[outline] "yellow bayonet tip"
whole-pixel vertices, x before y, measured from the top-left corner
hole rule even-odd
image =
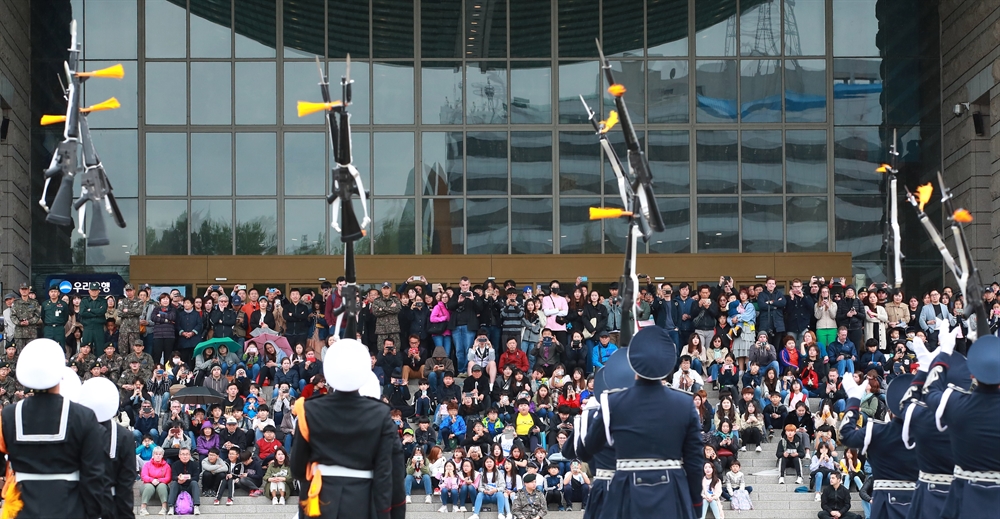
[[[917,187],[918,203],[918,207],[921,212],[924,211],[924,207],[930,200],[934,190],[933,186],[931,183],[929,183]]]
[[[329,111],[336,107],[342,105],[341,101],[323,102],[314,102],[298,101],[297,105],[298,117],[304,117],[323,110]]]
[[[79,111],[86,113],[97,111],[109,110],[113,110],[121,107],[120,103],[114,96],[105,101],[82,109]]]
[[[608,119],[604,121],[601,121],[601,129],[600,133],[604,134],[611,130],[619,121],[619,117],[617,111],[612,110],[609,115]]]
[[[595,208],[593,207],[589,209],[589,219],[592,220],[606,219],[617,218],[627,216],[632,216],[633,213],[622,209],[614,208]]]
[[[973,221],[973,217],[969,211],[963,208],[959,208],[961,209],[956,210],[952,216],[953,220],[959,223],[970,223]]]
[[[44,126],[64,122],[67,118],[63,115],[43,115],[41,119],[40,124]]]
[[[124,76],[124,69],[121,64],[117,64],[110,67],[88,72],[78,72],[75,74],[79,77],[96,77],[107,78],[122,79]]]
[[[612,96],[617,97],[621,97],[626,91],[625,85],[618,84],[614,84],[608,87],[608,91]]]
[[[877,168],[875,172],[880,173],[884,174],[887,173],[891,170],[891,166],[887,164],[883,164]]]

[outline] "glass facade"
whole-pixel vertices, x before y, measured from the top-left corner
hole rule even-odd
[[[357,249],[364,254],[535,254],[620,253],[624,248],[624,223],[588,220],[588,206],[621,206],[616,180],[588,123],[579,96],[605,115],[614,107],[599,68],[594,38],[600,38],[618,80],[628,88],[626,99],[650,162],[667,230],[640,247],[643,253],[852,251],[857,271],[882,278],[885,187],[873,170],[886,157],[887,128],[898,127],[904,140],[903,166],[922,179],[940,164],[939,91],[929,87],[937,73],[936,8],[908,0],[435,0],[71,0],[72,12],[82,25],[84,65],[90,70],[123,61],[127,76],[123,82],[95,82],[84,91],[87,104],[117,95],[124,108],[94,117],[95,137],[130,226],[112,233],[112,246],[84,251],[80,238],[60,231],[36,240],[32,262],[41,269],[70,265],[121,269],[131,254],[329,254],[343,249],[329,225],[330,153],[321,114],[297,118],[296,101],[318,101],[316,57],[335,84],[351,55],[354,160],[371,192],[372,227]],[[65,45],[41,44],[40,39],[63,33],[66,17],[45,17],[34,41],[52,65],[61,61]],[[40,127],[34,129],[36,164],[47,161],[59,135]],[[934,251],[908,250],[908,264],[925,273]],[[48,112],[61,105],[49,94],[36,104]],[[34,81],[51,93],[50,67]],[[611,135],[620,156],[626,154],[620,131]],[[37,237],[45,224],[33,217]]]

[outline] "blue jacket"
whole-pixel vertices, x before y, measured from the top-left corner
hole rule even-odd
[[[618,349],[616,345],[609,342],[608,347],[603,347],[599,341],[598,343],[594,345],[592,352],[592,363],[595,370],[603,367],[611,355]]]
[[[657,297],[651,305],[655,325],[670,331],[672,331],[678,328],[678,324],[680,320],[680,315],[678,312],[678,307],[673,300],[667,301]]]
[[[785,298],[784,321],[787,332],[801,333],[809,327],[814,311],[814,300],[807,294],[802,297],[792,297],[790,296]]]
[[[776,288],[775,291],[770,293],[765,290],[757,298],[758,307],[757,330],[770,331],[779,333],[783,333],[786,329],[783,315],[787,300],[781,290]]]
[[[464,418],[456,415],[453,419],[450,415],[443,419],[440,426],[442,428],[449,428],[454,435],[460,438],[465,436],[467,428]]]
[[[848,339],[843,345],[839,341],[833,340],[826,348],[828,357],[831,363],[837,362],[837,357],[843,355],[846,359],[852,357],[858,358],[858,353],[856,347],[853,342]]]
[[[177,313],[177,321],[176,326],[178,334],[177,345],[179,349],[192,349],[202,340],[203,330],[203,317],[196,311],[187,312],[182,310]],[[181,332],[191,332],[196,332],[190,339],[180,335]]]
[[[693,311],[695,303],[694,299],[689,297],[686,300],[680,299],[675,300],[677,311],[677,319],[675,322],[680,331],[690,331],[694,330]],[[686,314],[690,317],[686,320],[682,320],[682,316]]]

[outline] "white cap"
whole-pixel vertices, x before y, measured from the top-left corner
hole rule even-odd
[[[81,394],[82,383],[77,373],[69,367],[64,367],[63,372],[62,379],[60,383],[60,395],[72,402],[79,402]]]
[[[63,377],[65,362],[64,352],[58,343],[50,339],[40,338],[31,341],[25,346],[17,361],[16,368],[16,375],[18,382],[28,389],[39,390],[47,390],[58,386]]]
[[[117,414],[119,407],[119,393],[117,388],[114,383],[107,379],[102,377],[97,377],[88,380],[82,384],[82,388],[79,403],[93,410],[99,422],[103,422],[111,419]]]
[[[323,367],[325,377],[329,386],[335,391],[348,392],[358,391],[369,379],[367,375],[371,373],[371,357],[367,346],[354,339],[344,339],[337,342],[335,346],[330,348],[329,352],[332,356],[328,355]]]
[[[377,376],[372,372],[370,371],[367,379],[364,384],[359,390],[360,395],[366,397],[377,399],[381,399],[382,393],[382,388]]]

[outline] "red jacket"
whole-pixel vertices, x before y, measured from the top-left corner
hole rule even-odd
[[[283,446],[282,442],[275,439],[269,442],[264,438],[262,438],[256,442],[259,451],[258,456],[262,460],[274,454],[277,448]]]
[[[514,353],[510,353],[509,350],[505,350],[500,356],[498,367],[501,370],[509,364],[515,365],[522,373],[529,373],[528,360],[526,353],[519,348],[517,348]]]

